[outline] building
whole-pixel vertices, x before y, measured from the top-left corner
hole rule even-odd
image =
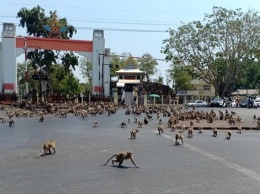
[[[183,104],[195,101],[196,100],[202,100],[206,102],[211,102],[211,100],[213,100],[215,96],[215,89],[213,85],[212,84],[208,84],[204,81],[194,76],[191,82],[192,88],[191,90],[184,90],[178,91],[177,95],[177,99],[178,103]]]
[[[117,77],[118,75],[118,80],[116,85],[118,94],[118,98],[122,103],[123,99],[126,104],[131,104],[135,101],[138,101],[138,97],[140,97],[142,88],[141,89],[142,81],[145,72],[140,70],[138,65],[134,59],[130,56],[124,63],[122,69],[116,71]]]

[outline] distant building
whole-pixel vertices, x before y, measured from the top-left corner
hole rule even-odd
[[[142,80],[145,72],[140,70],[138,65],[134,59],[130,56],[124,63],[122,69],[116,71],[117,77],[118,75],[118,80],[116,85],[118,93],[119,99],[124,100],[124,102],[128,104],[132,104],[134,99],[136,101],[138,98],[140,90],[140,85],[142,84]]]
[[[180,104],[192,102],[196,100],[202,100],[208,102],[210,102],[215,96],[215,89],[213,85],[212,84],[208,84],[204,81],[194,76],[191,82],[192,88],[193,89],[187,90],[182,90],[178,91],[177,96],[177,100]]]

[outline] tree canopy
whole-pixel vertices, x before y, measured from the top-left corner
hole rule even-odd
[[[223,96],[228,89],[230,85],[234,84],[244,72],[245,68],[254,61],[260,59],[259,44],[260,46],[260,18],[257,12],[250,10],[244,13],[240,9],[230,10],[220,7],[213,7],[213,14],[205,14],[204,21],[193,21],[182,25],[177,30],[169,29],[169,37],[163,41],[162,53],[166,55],[166,60],[174,62],[180,60],[187,66],[190,66],[190,72],[195,74],[207,83],[214,85],[216,95]]]

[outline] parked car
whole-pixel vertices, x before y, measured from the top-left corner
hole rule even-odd
[[[248,106],[248,101],[244,100],[246,101],[240,101],[239,106],[242,108],[247,108]]]
[[[206,107],[209,105],[207,103],[201,100],[195,100],[194,102],[188,103],[186,104],[190,107],[192,106],[199,107]]]
[[[254,103],[253,102],[254,107],[260,107],[260,98],[258,97],[259,98],[255,98]]]
[[[210,102],[209,106],[212,107],[222,107],[224,102],[225,101],[221,98],[215,98],[214,100]]]

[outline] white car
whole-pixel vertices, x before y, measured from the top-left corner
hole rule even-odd
[[[260,98],[255,98],[254,102],[253,103],[254,107],[260,107]]]
[[[188,103],[186,104],[190,107],[192,106],[199,107],[206,107],[209,105],[207,103],[201,100],[195,100],[194,102]]]

